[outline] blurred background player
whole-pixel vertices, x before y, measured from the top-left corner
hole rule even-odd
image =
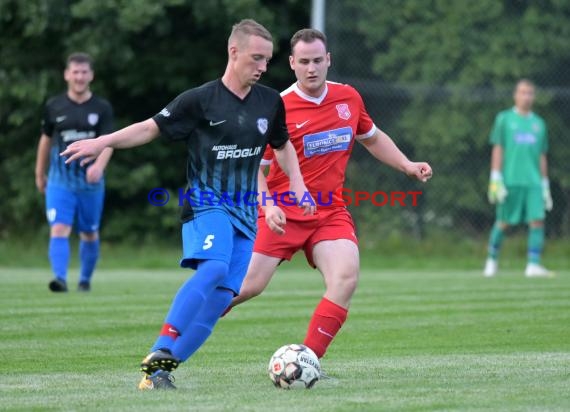
[[[67,91],[48,100],[45,106],[41,135],[38,146],[35,173],[36,188],[46,197],[46,213],[50,228],[49,258],[54,276],[48,287],[54,292],[67,292],[67,273],[70,257],[69,239],[74,221],[80,236],[79,252],[81,268],[78,291],[89,291],[94,270],[99,257],[99,227],[103,209],[104,197],[104,171],[112,155],[112,148],[105,149],[100,156],[91,163],[81,166],[78,161],[68,164],[59,155],[68,145],[78,140],[91,139],[113,131],[113,114],[111,105],[104,99],[93,94],[89,88],[94,76],[92,57],[84,53],[73,53],[68,57],[63,79],[67,82]],[[46,172],[49,164],[49,171],[46,179]]]
[[[141,370],[146,373],[139,385],[140,389],[174,389],[170,372],[187,359],[205,342],[223,311],[228,307],[234,295],[238,294],[250,260],[256,232],[257,209],[255,202],[259,165],[267,143],[275,150],[275,157],[286,172],[292,190],[301,193],[306,191],[295,152],[287,132],[283,103],[277,91],[255,84],[266,70],[273,51],[272,37],[266,28],[252,20],[244,20],[234,26],[228,41],[228,63],[223,77],[182,93],[152,118],[89,142],[77,142],[61,154],[69,157],[67,163],[83,157],[84,161],[96,157],[104,147],[129,148],[148,143],[160,134],[169,140],[183,141],[188,145],[188,188],[182,215],[183,258],[180,266],[196,269],[195,273],[179,290],[167,315],[159,336],[149,354],[142,362]],[[307,203],[305,213],[312,213],[315,207]],[[249,192],[253,198],[245,201],[240,197]],[[203,193],[214,194],[205,200]]]
[[[411,162],[397,147],[388,135],[374,125],[358,92],[352,86],[325,81],[330,61],[325,34],[313,29],[303,29],[294,34],[291,40],[290,65],[298,81],[282,93],[287,116],[287,126],[298,156],[302,174],[313,198],[317,199],[318,209],[314,216],[303,216],[297,208],[280,203],[275,205],[269,200],[262,204],[258,224],[259,229],[251,262],[239,296],[233,299],[232,307],[259,294],[265,289],[281,261],[288,260],[299,250],[303,250],[310,265],[319,269],[324,279],[326,290],[311,319],[304,343],[321,358],[346,319],[351,298],[356,288],[359,274],[359,254],[354,224],[341,196],[347,163],[355,141],[359,142],[378,160],[412,177],[425,181],[432,176],[429,164]],[[280,166],[272,165],[267,180],[268,192],[281,194],[288,191],[286,178]],[[271,163],[272,152],[266,151],[264,165]]]
[[[488,255],[484,270],[484,276],[491,277],[497,273],[498,265],[498,257],[505,231],[509,225],[516,225],[523,222],[528,224],[528,262],[524,274],[529,277],[544,277],[552,274],[542,266],[540,261],[545,239],[544,228],[545,210],[550,211],[553,206],[548,176],[547,152],[548,148],[547,128],[543,119],[532,111],[535,94],[535,86],[529,79],[522,79],[516,85],[514,93],[514,107],[501,112],[496,116],[490,137],[492,147],[490,180],[488,192],[488,197],[491,204],[497,204],[496,213],[496,221],[491,232],[488,249]]]

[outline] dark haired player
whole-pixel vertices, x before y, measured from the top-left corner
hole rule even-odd
[[[257,213],[254,196],[249,202],[238,201],[245,192],[257,192],[258,171],[264,148],[268,144],[274,151],[276,159],[289,177],[291,191],[298,193],[306,192],[294,148],[289,141],[282,99],[275,90],[256,84],[267,68],[273,49],[272,37],[264,27],[252,20],[244,20],[234,26],[228,42],[228,63],[223,77],[182,93],[151,119],[127,127],[110,135],[72,145],[62,155],[70,162],[83,157],[84,161],[95,158],[105,147],[128,148],[148,143],[161,133],[166,139],[186,142],[188,154],[187,178],[188,182],[188,194],[183,212],[183,255],[181,266],[196,269],[195,274],[179,290],[173,301],[159,336],[147,357],[143,360],[141,368],[145,375],[139,385],[140,389],[174,389],[170,372],[187,359],[206,341],[221,314],[239,292],[251,255],[256,232]],[[313,213],[313,202],[307,202],[305,213]],[[201,195],[206,192],[215,194],[206,200]],[[227,201],[228,197],[236,200],[234,205]]]
[[[74,53],[68,57],[63,79],[67,82],[67,91],[48,100],[45,106],[41,135],[38,146],[35,173],[36,188],[46,196],[46,214],[50,227],[49,258],[54,276],[48,287],[54,292],[67,292],[67,273],[70,256],[69,237],[75,220],[80,238],[79,252],[81,267],[78,291],[90,291],[92,277],[99,255],[99,227],[102,214],[104,197],[104,170],[112,154],[112,149],[107,147],[94,162],[81,166],[78,161],[68,164],[59,155],[68,145],[76,141],[95,138],[113,131],[113,115],[111,105],[104,99],[93,94],[89,88],[94,76],[92,58],[84,53]],[[46,172],[49,164],[49,171],[46,179]]]
[[[311,216],[303,216],[293,206],[268,202],[258,219],[258,233],[251,262],[239,296],[235,297],[231,305],[236,305],[259,294],[265,289],[281,261],[288,260],[299,250],[303,250],[310,265],[319,269],[325,281],[326,292],[314,311],[304,342],[310,348],[321,358],[346,319],[351,298],[357,286],[359,270],[359,254],[354,224],[341,196],[347,163],[355,141],[361,144],[377,159],[413,178],[425,181],[432,176],[431,166],[423,162],[410,162],[389,137],[374,125],[358,92],[352,86],[326,81],[330,61],[325,34],[313,29],[303,29],[294,34],[291,40],[290,65],[298,81],[282,93],[286,111],[288,130],[298,155],[301,171],[312,197],[317,200],[325,194],[334,193],[332,202],[319,202],[319,211]],[[269,191],[280,195],[288,190],[283,169],[272,163],[267,181]],[[271,151],[267,151],[263,163],[270,164],[273,156]],[[263,221],[264,218],[280,231],[270,231]]]

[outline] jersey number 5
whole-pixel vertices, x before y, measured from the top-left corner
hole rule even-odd
[[[207,235],[204,241],[203,248],[203,250],[206,250],[211,248],[213,244],[212,240],[214,239],[214,235]]]

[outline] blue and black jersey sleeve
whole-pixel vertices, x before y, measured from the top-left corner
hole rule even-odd
[[[287,128],[286,121],[285,110],[283,101],[279,95],[279,97],[276,112],[272,124],[271,131],[268,138],[268,142],[271,147],[275,149],[279,149],[289,140],[289,136]]]
[[[179,95],[157,114],[153,118],[158,126],[162,136],[169,140],[184,140],[188,139],[196,127],[202,111],[200,103],[200,94],[195,88],[184,92]]]

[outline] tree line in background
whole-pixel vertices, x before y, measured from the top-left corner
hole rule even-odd
[[[361,151],[356,152],[350,165],[349,184],[358,188],[423,189],[422,202],[419,207],[395,208],[359,208],[353,210],[364,233],[385,236],[403,228],[419,237],[443,231],[465,236],[485,238],[494,218],[494,208],[488,204],[486,196],[490,165],[489,133],[496,113],[512,106],[512,91],[517,80],[523,77],[531,78],[539,86],[534,110],[546,119],[549,129],[549,153],[550,175],[555,205],[547,217],[547,231],[551,237],[570,235],[570,149],[568,134],[570,123],[570,56],[570,1],[508,0],[483,0],[475,2],[444,0],[328,1],[327,29],[333,61],[333,78],[354,84],[362,93],[374,118],[411,157],[428,160],[434,168],[434,178],[425,186],[410,183],[404,178],[377,166],[374,160]]]
[[[333,58],[331,79],[352,83],[362,94],[375,121],[392,136],[410,157],[431,162],[436,177],[425,187],[379,165],[358,146],[350,163],[347,186],[354,190],[423,190],[418,207],[376,208],[371,205],[351,208],[366,239],[410,232],[420,237],[451,228],[476,237],[491,225],[494,210],[486,203],[489,157],[488,135],[495,113],[511,105],[511,90],[518,77],[531,77],[540,87],[536,111],[548,121],[550,140],[550,164],[555,208],[547,220],[550,234],[562,236],[570,233],[569,201],[570,197],[570,150],[567,137],[570,115],[570,24],[570,2],[562,0],[541,1],[489,0],[466,2],[434,0],[327,1],[326,29]],[[287,62],[289,38],[293,32],[309,24],[310,3],[302,0],[219,0],[206,2],[193,0],[33,0],[27,2],[0,0],[0,176],[0,239],[24,233],[47,232],[41,195],[35,190],[33,173],[42,106],[46,98],[65,89],[62,74],[66,55],[79,49],[94,55],[96,76],[92,90],[113,102],[117,128],[151,117],[181,91],[222,75],[226,60],[226,41],[232,24],[246,17],[256,18],[273,32],[277,49],[262,83],[282,90],[295,80]],[[160,208],[150,205],[146,196],[151,188],[162,187],[175,194],[185,183],[185,146],[159,141],[138,149],[115,152],[107,173],[107,194],[103,230],[106,240],[140,242],[145,240],[178,239],[178,206],[175,200]]]
[[[309,9],[303,0],[224,0],[208,1],[186,0],[40,0],[0,0],[0,173],[3,182],[0,186],[0,239],[7,239],[12,235],[41,232],[47,234],[43,197],[35,189],[33,172],[43,104],[48,97],[63,91],[66,87],[63,78],[64,62],[69,53],[80,50],[90,53],[95,58],[95,79],[92,86],[94,92],[105,97],[112,103],[118,128],[153,116],[182,91],[222,76],[227,59],[227,38],[233,24],[244,18],[254,18],[268,27],[274,36],[276,49],[269,69],[262,82],[282,90],[294,80],[288,65],[288,41],[294,31],[309,24]],[[115,152],[106,174],[107,189],[102,231],[105,240],[140,241],[161,238],[178,239],[178,203],[172,200],[165,208],[149,205],[147,194],[153,187],[167,188],[172,194],[185,185],[186,146],[159,141],[140,148]]]

